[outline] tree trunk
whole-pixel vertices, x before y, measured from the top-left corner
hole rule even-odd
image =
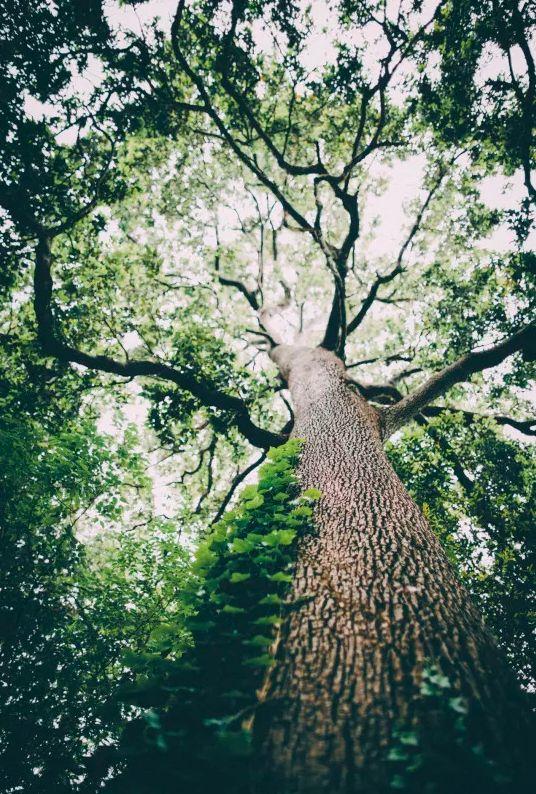
[[[264,778],[275,792],[379,792],[388,782],[392,765],[386,759],[396,725],[430,728],[419,708],[423,666],[434,663],[480,715],[481,740],[489,746],[512,745],[512,725],[519,716],[521,699],[500,654],[425,519],[392,468],[383,450],[379,413],[349,386],[342,361],[322,348],[279,346],[271,353],[290,389],[295,411],[294,437],[306,441],[298,469],[301,486],[318,488],[323,494],[315,509],[314,530],[300,541],[294,584],[276,650],[276,664],[263,689],[255,730]]]

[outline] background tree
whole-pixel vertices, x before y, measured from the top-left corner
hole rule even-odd
[[[146,461],[139,451],[135,429],[129,426],[114,438],[97,431],[95,411],[83,399],[92,383],[53,364],[49,366],[35,355],[34,334],[27,329],[27,312],[12,320],[12,334],[4,339],[1,358],[0,519],[2,584],[0,606],[1,726],[1,791],[73,791],[83,784],[94,790],[105,779],[110,761],[110,749],[130,708],[115,697],[118,683],[130,675],[124,653],[151,649],[151,636],[165,621],[184,613],[178,597],[188,566],[188,555],[179,542],[177,524],[154,516],[145,471]],[[178,631],[176,645],[185,640]]]
[[[517,756],[522,756],[523,708],[502,661],[421,514],[409,500],[384,456],[380,443],[416,417],[421,434],[394,441],[393,459],[421,502],[425,499],[404,463],[413,445],[422,466],[432,443],[445,462],[446,479],[430,482],[430,494],[448,492],[459,515],[449,551],[490,585],[481,596],[505,643],[506,622],[492,591],[505,592],[501,562],[513,559],[521,574],[507,577],[519,593],[531,588],[532,561],[525,532],[509,527],[478,480],[489,455],[512,455],[512,486],[523,512],[529,453],[513,453],[497,434],[501,425],[534,434],[518,391],[528,384],[534,352],[532,262],[526,246],[528,201],[500,213],[485,206],[485,176],[521,167],[527,196],[531,198],[529,116],[533,66],[528,48],[530,9],[419,4],[339,3],[328,16],[297,4],[179,3],[167,36],[156,22],[137,35],[118,32],[97,3],[89,16],[61,3],[54,12],[37,6],[23,24],[14,13],[5,65],[14,94],[6,110],[6,148],[1,201],[6,210],[5,255],[13,303],[5,302],[6,324],[17,301],[28,305],[26,263],[33,267],[35,334],[43,355],[60,363],[68,378],[74,366],[140,381],[150,407],[148,421],[171,455],[180,454],[177,473],[182,511],[193,525],[225,507],[230,467],[248,463],[250,445],[265,450],[292,435],[306,440],[298,472],[303,485],[323,492],[314,513],[317,533],[299,543],[290,601],[302,604],[282,625],[275,666],[263,691],[267,705],[254,721],[258,747],[267,767],[292,788],[376,790],[389,782],[388,748],[400,719],[421,730],[435,721],[422,705],[422,671],[434,662],[470,706],[467,730],[516,774]],[[373,208],[378,191],[404,161],[423,175],[398,246],[381,254]],[[66,62],[84,68],[89,50],[103,73],[88,96],[69,83]],[[516,616],[511,653],[526,682],[529,643],[524,608]],[[37,124],[21,112],[25,84],[55,109]],[[517,232],[506,250],[486,251],[486,237],[506,219]],[[24,46],[27,25],[42,36],[54,68],[43,74],[40,54]],[[491,561],[479,565],[461,531],[485,532]],[[510,369],[475,392],[461,383],[506,361]],[[482,54],[493,43],[499,77],[482,77]],[[323,64],[311,65],[312,51],[320,42],[328,48]],[[501,12],[509,21],[505,31],[497,23]],[[516,47],[524,58],[513,66]],[[459,46],[468,58],[454,59]],[[472,112],[483,105],[486,119]]]

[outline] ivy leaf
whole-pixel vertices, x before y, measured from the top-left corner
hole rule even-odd
[[[243,665],[254,667],[269,667],[273,665],[274,661],[273,657],[268,654],[262,654],[262,655],[245,660],[244,659]]]
[[[239,583],[246,581],[251,578],[251,574],[247,573],[233,572],[231,576],[229,581],[234,584]]]

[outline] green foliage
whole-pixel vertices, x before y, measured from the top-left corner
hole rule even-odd
[[[176,528],[168,522],[149,520],[146,535],[119,529],[98,535],[123,517],[129,500],[122,486],[126,479],[142,492],[148,485],[140,456],[135,451],[137,435],[129,428],[120,444],[97,432],[94,421],[84,412],[79,418],[80,397],[69,378],[56,382],[57,370],[38,365],[20,349],[7,349],[8,363],[19,362],[23,365],[6,369],[0,401],[3,416],[0,431],[0,611],[1,638],[0,739],[0,791],[73,792],[83,785],[94,791],[108,772],[110,749],[128,712],[113,696],[120,680],[129,674],[122,657],[126,649],[135,650],[152,646],[150,636],[167,618],[185,609],[176,600],[190,557],[178,542]],[[81,524],[96,540],[82,544],[75,535]]]
[[[449,679],[435,665],[428,665],[423,671],[420,693],[422,697],[417,707],[422,721],[433,725],[433,730],[416,731],[409,727],[395,729],[393,742],[388,754],[392,767],[392,774],[389,790],[412,793],[425,792],[432,794],[462,794],[469,790],[478,794],[487,794],[512,791],[512,779],[485,755],[483,746],[470,743],[470,716],[468,706],[464,698],[457,695]]]
[[[258,484],[245,487],[236,508],[228,512],[197,549],[190,584],[182,597],[194,614],[185,623],[192,636],[192,646],[179,656],[173,646],[174,627],[170,626],[156,640],[158,651],[131,660],[138,674],[135,682],[124,690],[123,697],[145,709],[144,716],[125,728],[123,748],[127,755],[127,771],[111,786],[114,791],[151,792],[157,774],[161,792],[172,792],[183,786],[194,792],[205,792],[215,785],[222,791],[247,791],[250,778],[248,760],[250,752],[249,719],[262,705],[257,704],[256,693],[273,661],[271,650],[277,628],[289,604],[287,598],[292,577],[297,538],[311,526],[312,505],[320,494],[314,489],[299,497],[294,469],[301,443],[295,439],[269,452],[269,460],[261,469]]]
[[[200,93],[181,69],[159,22],[118,31],[108,5],[98,0],[9,0],[0,7],[2,102],[0,113],[0,350],[2,603],[6,616],[4,730],[6,791],[95,791],[125,760],[114,752],[121,718],[144,712],[124,730],[128,774],[121,782],[129,791],[184,788],[195,793],[208,780],[238,793],[247,785],[250,717],[256,688],[272,662],[271,646],[285,608],[297,539],[310,522],[315,488],[296,498],[292,445],[274,453],[257,486],[246,487],[240,504],[200,543],[193,573],[175,521],[154,517],[148,467],[133,431],[119,444],[96,431],[95,419],[109,403],[139,399],[106,378],[42,357],[37,345],[31,283],[34,249],[28,215],[50,225],[66,223],[67,232],[55,238],[53,314],[65,342],[97,355],[166,361],[212,388],[244,398],[256,422],[276,429],[285,423],[267,361],[245,330],[256,324],[245,300],[231,285],[234,278],[280,310],[285,327],[317,332],[332,300],[331,274],[310,235],[292,234],[292,222],[263,182],[234,157],[216,125],[200,111]],[[376,0],[341,0],[329,4],[330,18],[291,0],[226,3],[198,0],[187,3],[177,38],[220,118],[245,155],[312,224],[317,212],[326,244],[338,246],[346,234],[345,213],[322,180],[284,173],[262,140],[260,129],[288,162],[311,170],[317,162],[335,175],[354,154],[360,155],[346,186],[358,197],[362,238],[347,276],[348,315],[355,313],[379,273],[389,273],[398,251],[377,255],[375,202],[387,185],[389,167],[415,154],[428,158],[422,189],[462,146],[467,149],[433,198],[398,277],[378,290],[380,299],[348,346],[348,361],[398,354],[432,370],[482,341],[510,334],[534,317],[534,256],[523,248],[531,225],[527,204],[502,212],[485,206],[484,175],[522,173],[529,193],[534,89],[525,47],[535,11],[512,0],[444,2],[439,16],[409,46],[427,4],[408,0],[393,10]],[[391,457],[484,612],[525,686],[534,682],[534,547],[529,526],[535,498],[533,450],[503,438],[492,425],[451,416],[408,431],[391,447]],[[174,510],[185,516],[189,542],[208,511],[201,505],[200,484],[222,489],[248,453],[229,415],[162,381],[141,380],[141,395],[149,404],[144,443],[158,442],[173,456]],[[504,412],[505,388],[527,385],[534,367],[517,357],[507,373],[482,390]],[[507,221],[518,239],[504,254],[486,254],[487,237]],[[333,57],[311,70],[309,55],[322,49],[325,38]],[[504,58],[497,75],[481,73],[490,51]],[[394,373],[379,360],[366,375],[385,383]],[[224,90],[229,79],[259,124]],[[392,75],[380,92],[378,51]],[[77,523],[92,525],[83,545],[74,537]],[[143,507],[143,521],[132,520],[133,492]],[[95,210],[72,226],[71,221],[93,206]],[[230,40],[231,7],[238,23]],[[202,453],[206,428],[211,452]],[[113,695],[121,681],[123,705]]]
[[[444,4],[433,29],[425,39],[421,64],[422,74],[421,87],[422,111],[444,141],[477,144],[472,155],[493,168],[498,163],[512,172],[518,166],[529,167],[533,155],[531,89],[527,89],[517,70],[512,69],[508,75],[478,75],[479,68],[486,65],[490,52],[502,54],[503,58],[510,58],[517,47],[524,66],[530,68],[530,29],[534,22],[534,9],[530,3],[522,7],[514,0],[491,1],[460,0]],[[427,68],[426,59],[434,50],[439,56],[439,79],[432,76]],[[531,83],[534,78],[534,67],[532,63]]]
[[[87,722],[87,739],[97,741],[107,730],[95,722],[105,688],[96,672],[109,656],[109,648],[100,659],[89,629],[84,628],[81,616],[76,613],[77,580],[85,553],[71,532],[71,522],[78,511],[98,498],[103,515],[112,516],[117,510],[114,493],[117,475],[108,451],[90,423],[84,422],[64,429],[56,435],[44,433],[37,422],[4,415],[0,438],[1,613],[2,633],[1,665],[3,682],[1,704],[1,787],[24,786],[24,791],[67,790],[82,766],[81,726]]]
[[[423,510],[464,582],[481,609],[489,626],[507,653],[513,668],[524,685],[531,688],[536,679],[534,631],[536,608],[534,587],[536,568],[533,522],[535,507],[536,458],[533,445],[521,445],[502,436],[492,421],[480,420],[467,425],[462,415],[453,413],[434,420],[428,426],[408,429],[400,440],[390,445],[388,455],[407,488]],[[459,478],[460,466],[465,474],[464,485]]]

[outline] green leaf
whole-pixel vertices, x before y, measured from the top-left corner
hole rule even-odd
[[[254,621],[254,625],[265,626],[273,626],[278,627],[281,623],[281,618],[278,614],[269,615],[265,616],[259,618]]]
[[[243,665],[250,667],[268,667],[273,665],[274,661],[273,657],[268,654],[262,654],[262,655],[248,659],[243,661]]]
[[[246,554],[252,551],[254,544],[250,541],[240,538],[236,538],[232,543],[230,549],[232,553],[242,554]]]
[[[244,487],[241,492],[240,496],[242,501],[247,501],[252,499],[258,495],[258,486],[254,484],[251,484]]]
[[[264,496],[259,493],[252,499],[244,503],[245,508],[250,511],[254,511],[263,505],[264,501]]]
[[[394,747],[389,750],[387,757],[389,761],[404,761],[409,758],[408,754],[401,748],[397,747]]]
[[[287,546],[293,543],[296,536],[296,531],[292,529],[280,529],[278,530],[274,530],[264,537],[264,543],[269,546],[275,547],[280,545]]]
[[[229,604],[225,604],[222,609],[222,613],[223,612],[227,614],[243,614],[247,611],[243,608],[234,606]]]
[[[410,746],[419,746],[419,739],[417,733],[410,731],[402,732],[396,735],[402,744]]]
[[[245,641],[245,644],[250,646],[257,647],[266,647],[270,646],[273,642],[273,638],[262,636],[264,635],[256,635],[251,639]]]
[[[292,575],[280,571],[274,574],[273,574],[268,577],[271,581],[277,582],[292,583],[293,579]]]
[[[269,594],[262,598],[259,602],[260,605],[279,605],[283,603],[283,599],[277,594],[273,593],[274,594]]]
[[[245,581],[251,578],[251,573],[246,573],[234,572],[231,574],[230,581],[232,583],[240,583]]]
[[[462,697],[455,697],[449,699],[449,707],[454,711],[460,714],[464,714],[464,715],[468,713],[468,708],[466,700]]]

